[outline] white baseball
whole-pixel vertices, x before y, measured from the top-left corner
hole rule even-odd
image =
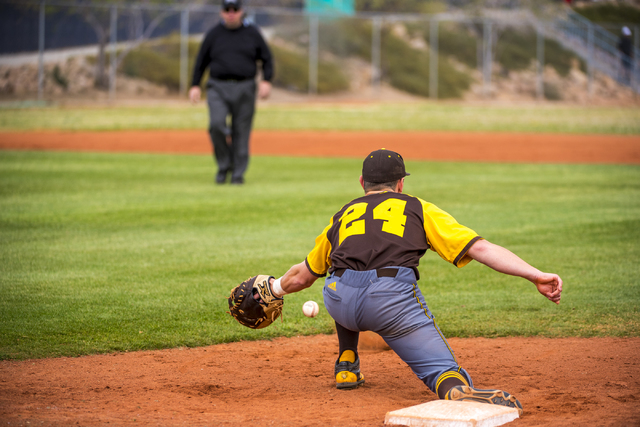
[[[308,317],[314,317],[318,315],[319,311],[319,305],[314,301],[309,301],[305,302],[302,308],[304,315]]]

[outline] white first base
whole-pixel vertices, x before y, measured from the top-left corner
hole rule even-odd
[[[518,409],[495,405],[473,402],[468,402],[441,400],[437,400],[389,412],[385,415],[385,424],[395,425],[433,427],[492,427],[502,425],[519,418]]]

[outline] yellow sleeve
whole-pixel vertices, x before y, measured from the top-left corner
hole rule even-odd
[[[332,217],[330,223],[316,239],[314,248],[312,250],[306,257],[305,262],[311,273],[318,277],[324,277],[331,265],[330,259],[331,249],[331,244],[327,237],[327,234],[333,223],[333,219]]]
[[[470,247],[478,240],[482,239],[476,232],[469,228],[458,223],[451,215],[430,203],[420,200],[423,206],[424,222],[424,226],[428,242],[432,250],[438,253],[440,257],[460,268],[468,264],[473,259],[466,254]]]

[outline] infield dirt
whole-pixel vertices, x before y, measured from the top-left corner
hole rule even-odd
[[[386,412],[436,399],[434,395],[376,335],[363,334],[360,347],[361,365],[367,383],[353,391],[336,390],[332,371],[337,354],[336,335],[284,338],[269,341],[241,342],[198,348],[185,348],[69,358],[0,362],[0,422],[4,425],[67,425],[100,426],[112,425],[191,426],[382,426]],[[477,387],[503,389],[516,395],[525,408],[523,417],[509,424],[515,426],[639,426],[640,418],[640,338],[453,338],[448,339],[461,365],[470,372]],[[305,155],[361,157],[373,149],[384,147],[399,151],[409,159],[533,162],[640,163],[640,137],[632,136],[421,133],[254,132],[252,154],[257,155]],[[211,153],[207,137],[201,132],[2,133],[0,149],[20,149]]]
[[[199,348],[182,348],[166,350],[0,363],[0,417],[5,425],[73,425],[92,426],[121,425],[170,426],[184,425],[205,426],[382,426],[386,412],[426,402],[436,398],[395,354],[378,346],[361,342],[361,367],[367,382],[357,390],[343,391],[335,389],[333,369],[337,353],[337,338],[334,334],[305,337],[281,338],[270,341],[242,342]],[[549,339],[539,338],[450,338],[449,342],[462,366],[469,371],[478,387],[505,389],[519,398],[525,410],[523,417],[509,424],[515,426],[636,426],[640,423],[640,338]]]

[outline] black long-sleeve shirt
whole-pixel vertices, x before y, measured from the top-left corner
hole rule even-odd
[[[198,86],[207,67],[209,67],[209,73],[212,78],[226,80],[230,79],[241,80],[255,78],[257,71],[257,59],[262,61],[262,79],[270,82],[273,76],[273,63],[270,50],[258,29],[253,25],[245,23],[237,29],[229,29],[221,22],[212,28],[205,37],[199,51],[193,73],[192,86]]]

